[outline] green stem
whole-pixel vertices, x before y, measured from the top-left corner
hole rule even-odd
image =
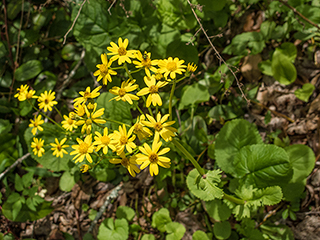
[[[170,95],[169,104],[169,119],[171,122],[172,118],[172,102],[173,98],[176,85],[176,83],[174,80],[173,83]]]
[[[173,137],[172,141],[177,148],[184,154],[187,159],[189,159],[194,166],[198,171],[201,176],[205,175],[204,169],[202,168],[201,167],[198,163],[188,151],[175,139]]]
[[[63,117],[61,113],[57,108],[58,107],[54,106],[54,109],[58,112],[59,116],[63,119]]]
[[[223,198],[230,201],[235,203],[241,205],[245,204],[245,201],[241,199],[235,197],[227,194],[225,192]]]
[[[105,118],[101,118],[109,122],[117,123],[118,124],[122,126],[123,124],[127,126],[127,127],[131,127],[131,126],[122,122],[116,120]]]
[[[128,71],[127,63],[124,63],[124,68],[129,77],[130,80],[133,80],[133,78],[129,70]]]
[[[185,76],[175,81],[177,83],[181,81],[187,77],[188,76]]]

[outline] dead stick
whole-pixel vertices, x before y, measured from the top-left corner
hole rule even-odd
[[[30,153],[28,153],[26,154],[20,158],[18,159],[9,167],[3,172],[0,175],[0,180],[12,169],[28,157],[30,156]]]

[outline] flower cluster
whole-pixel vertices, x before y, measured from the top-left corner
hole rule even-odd
[[[63,119],[59,125],[50,118],[47,119],[62,127],[64,134],[61,139],[55,138],[55,142],[50,143],[52,154],[56,157],[63,158],[65,154],[74,155],[73,160],[80,165],[80,171],[85,172],[96,166],[99,161],[94,160],[107,158],[110,163],[123,165],[133,177],[148,166],[151,176],[159,174],[159,166],[169,169],[171,160],[164,156],[171,149],[167,147],[162,147],[163,143],[171,141],[177,131],[173,126],[175,122],[169,114],[162,114],[157,108],[163,104],[159,91],[170,84],[175,83],[189,76],[196,70],[197,66],[192,63],[187,65],[177,57],[159,60],[152,60],[149,52],[142,53],[138,50],[128,50],[129,40],[118,38],[118,44],[113,42],[107,47],[108,53],[101,54],[101,64],[96,64],[97,70],[93,74],[102,85],[106,85],[111,82],[113,77],[118,75],[118,71],[122,69],[126,72],[125,77],[120,86],[113,87],[108,91],[115,96],[110,101],[114,100],[126,102],[131,105],[135,104],[135,109],[139,110],[140,114],[136,119],[135,123],[131,125],[120,123],[117,129],[111,129],[106,126],[108,119],[104,118],[105,109],[98,106],[96,100],[100,95],[101,85],[92,90],[89,86],[84,91],[80,91],[79,96],[73,100],[73,110],[66,115],[62,115]],[[50,90],[35,96],[35,90],[29,90],[29,86],[22,85],[15,96],[20,101],[29,100],[37,97],[38,105],[38,114],[34,116],[29,126],[33,135],[37,135],[41,131],[45,131],[41,125],[45,122],[42,117],[56,105],[55,93]],[[46,153],[44,139],[34,137],[31,146],[35,155],[41,157]],[[146,74],[143,78],[145,86],[140,87],[132,74],[142,71]],[[145,108],[141,110],[138,103],[142,99],[145,104]],[[73,150],[69,154],[67,149],[70,145]],[[133,64],[134,69],[129,70],[129,64]],[[183,75],[178,79],[178,75]],[[152,105],[156,109],[151,109]],[[93,129],[93,125],[98,126]],[[100,131],[93,130],[100,129]]]

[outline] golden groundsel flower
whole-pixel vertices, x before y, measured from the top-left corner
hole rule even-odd
[[[138,174],[140,171],[140,169],[136,166],[137,162],[136,163],[136,158],[135,156],[127,157],[123,151],[120,155],[120,158],[113,158],[108,161],[111,163],[116,164],[121,163],[122,166],[126,167],[131,176],[135,177],[137,172]]]
[[[91,135],[87,135],[84,140],[82,140],[79,138],[76,139],[78,143],[78,145],[72,145],[72,148],[75,150],[69,154],[72,155],[76,155],[73,159],[73,160],[76,159],[75,163],[80,162],[81,162],[85,159],[87,159],[88,162],[92,163],[93,161],[91,155],[90,157],[90,153],[92,153],[94,149],[94,145],[92,143],[92,135],[90,134]]]
[[[110,43],[111,47],[107,47],[107,48],[111,53],[106,54],[109,55],[115,55],[111,57],[110,61],[114,61],[118,59],[118,65],[122,65],[121,64],[126,62],[131,63],[131,59],[129,58],[134,58],[135,56],[135,50],[128,50],[126,49],[128,45],[129,42],[128,39],[124,39],[124,41],[123,42],[121,36],[118,40],[118,45],[113,42]]]
[[[31,148],[33,148],[34,155],[37,155],[38,157],[42,157],[42,155],[43,155],[45,151],[43,147],[44,143],[44,140],[36,138],[33,138],[33,142],[31,144]]]
[[[108,81],[111,82],[112,82],[112,80],[111,75],[115,75],[118,73],[111,69],[110,68],[112,61],[110,61],[108,62],[107,56],[104,52],[104,54],[101,54],[101,58],[102,64],[98,64],[95,66],[99,69],[93,73],[94,76],[98,76],[97,80],[98,82],[102,79],[103,84],[106,85],[107,85]]]
[[[41,93],[39,98],[38,99],[39,103],[39,107],[40,109],[44,109],[44,112],[51,111],[52,111],[52,107],[57,104],[57,101],[54,101],[55,97],[55,92],[51,92],[53,91],[51,90],[48,91],[50,92],[46,91],[43,93]]]
[[[36,117],[35,115],[34,120],[30,119],[31,124],[30,122],[29,127],[33,127],[33,129],[31,131],[34,136],[37,132],[37,130],[42,131],[43,131],[43,129],[40,125],[44,123],[44,120],[42,120],[42,116],[40,115],[37,116]]]
[[[66,143],[67,138],[63,138],[60,143],[56,137],[55,139],[55,143],[50,143],[51,147],[52,146],[51,150],[53,151],[53,155],[57,157],[63,158],[63,154],[68,154],[68,152],[63,148],[66,148],[70,146],[68,145],[64,145],[65,141]]]

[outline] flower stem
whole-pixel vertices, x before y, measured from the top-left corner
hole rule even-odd
[[[189,159],[194,166],[198,171],[201,176],[205,175],[204,169],[202,168],[201,167],[198,163],[188,151],[175,139],[173,137],[172,141],[177,148],[182,152],[187,159]]]
[[[174,80],[173,83],[170,95],[169,104],[169,119],[172,120],[172,102],[175,89],[176,86],[176,82]]]
[[[129,70],[128,71],[127,63],[124,63],[124,68],[129,77],[130,80],[133,80],[133,78]]]
[[[235,203],[241,205],[245,204],[245,201],[241,199],[235,197],[227,194],[225,192],[223,198],[230,201]]]
[[[118,124],[122,126],[123,124],[127,126],[127,127],[131,127],[131,126],[122,122],[116,120],[105,118],[101,118],[109,122],[117,123]]]

